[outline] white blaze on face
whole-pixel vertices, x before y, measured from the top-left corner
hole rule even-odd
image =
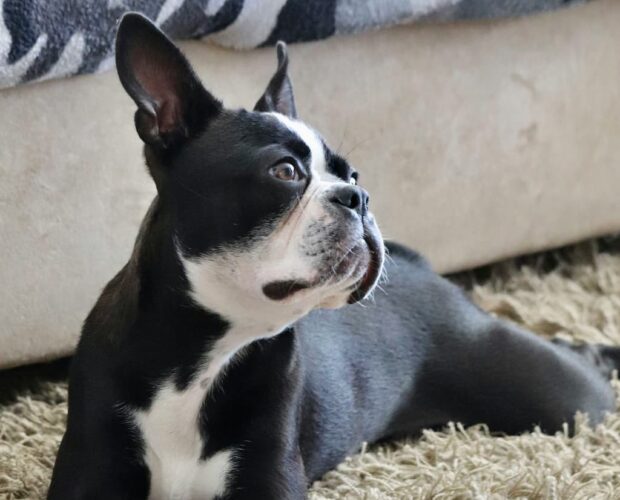
[[[323,183],[327,185],[325,187],[338,183],[344,183],[345,181],[328,172],[323,142],[316,132],[301,121],[291,119],[279,113],[269,113],[300,138],[309,148],[311,152],[311,168],[313,177],[312,182]]]

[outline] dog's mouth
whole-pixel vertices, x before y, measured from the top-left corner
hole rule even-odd
[[[367,297],[374,288],[378,281],[382,271],[384,255],[384,248],[382,239],[376,230],[365,227],[363,239],[368,249],[369,255],[369,259],[365,273],[362,277],[354,286],[354,290],[350,295],[347,303],[352,304],[360,301]]]
[[[263,286],[262,291],[267,298],[276,301],[283,301],[302,291],[312,289],[329,283],[336,279],[340,281],[347,281],[356,280],[346,288],[352,290],[346,302],[352,304],[360,301],[367,297],[377,283],[382,270],[384,255],[384,248],[382,239],[379,232],[374,225],[365,225],[362,241],[343,255],[338,262],[330,266],[329,272],[313,281],[297,279],[273,281]]]

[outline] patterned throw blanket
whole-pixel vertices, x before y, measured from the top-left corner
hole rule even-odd
[[[414,21],[445,21],[459,19],[490,18],[522,15],[551,9],[585,0],[0,0],[0,88],[13,86],[24,82],[37,81],[105,70],[113,65],[113,43],[117,20],[125,12],[131,10],[140,11],[152,19],[173,38],[208,38],[221,45],[241,49],[273,44],[279,39],[294,42],[322,39],[330,36]]]

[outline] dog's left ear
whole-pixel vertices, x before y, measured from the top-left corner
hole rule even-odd
[[[135,116],[135,123],[138,134],[145,143],[160,151],[167,150],[182,143],[200,131],[202,127],[222,109],[221,103],[210,94],[202,85],[188,61],[174,43],[147,18],[137,13],[129,13],[124,15],[119,24],[116,41],[116,66],[122,85],[138,107]]]
[[[291,82],[288,76],[288,58],[287,47],[284,42],[279,41],[276,46],[278,62],[277,70],[271,79],[265,92],[255,105],[254,110],[264,112],[277,112],[292,118],[297,116],[292,86]]]

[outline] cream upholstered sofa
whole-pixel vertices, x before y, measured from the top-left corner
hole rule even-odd
[[[384,233],[424,252],[439,271],[451,271],[522,253],[548,248],[620,229],[620,2],[599,0],[588,5],[521,20],[453,25],[407,26],[291,47],[292,73],[301,117],[312,124],[357,165]],[[0,368],[68,355],[74,347],[82,321],[104,284],[127,259],[139,222],[154,191],[141,161],[141,148],[132,123],[133,107],[113,72],[0,90],[0,317]],[[230,106],[251,106],[260,94],[275,64],[272,49],[236,53],[197,42],[182,45],[208,87]]]

